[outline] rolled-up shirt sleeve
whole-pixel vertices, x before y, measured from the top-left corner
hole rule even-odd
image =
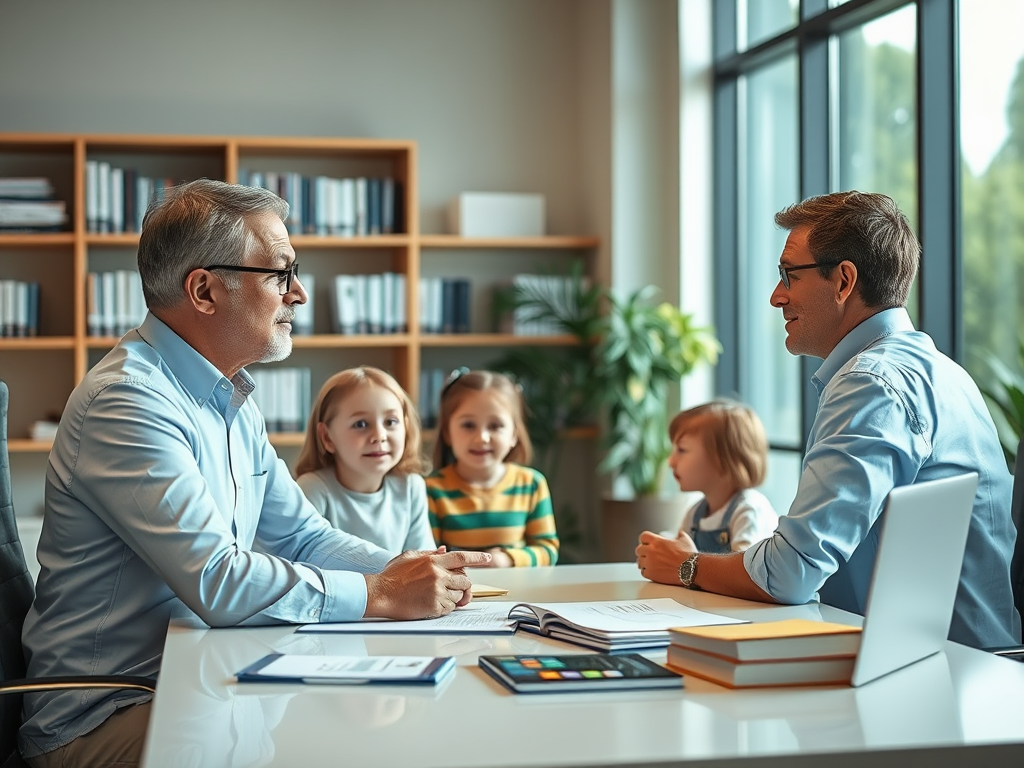
[[[774,535],[749,547],[744,556],[745,569],[755,584],[781,603],[793,604],[811,601],[821,587],[871,534],[883,508],[886,496],[893,487],[912,483],[929,453],[928,426],[908,402],[882,379],[870,372],[854,370],[838,373],[823,390],[820,407],[811,430],[797,493],[788,514],[781,517]]]

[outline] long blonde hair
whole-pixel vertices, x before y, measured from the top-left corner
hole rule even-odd
[[[334,465],[333,454],[327,450],[319,434],[318,424],[329,422],[336,412],[336,405],[357,389],[372,386],[378,386],[394,394],[401,404],[406,434],[401,460],[388,473],[403,474],[422,473],[427,469],[422,450],[420,419],[409,396],[391,375],[375,367],[362,366],[337,372],[324,383],[311,410],[304,443],[299,455],[295,469],[296,476]]]
[[[526,410],[525,403],[520,389],[506,375],[484,370],[456,372],[442,390],[440,398],[438,422],[438,434],[433,456],[435,470],[456,462],[450,444],[449,423],[453,415],[469,393],[490,390],[501,396],[512,419],[517,440],[516,444],[502,460],[518,464],[528,465],[533,457],[532,445],[527,431],[525,418]]]

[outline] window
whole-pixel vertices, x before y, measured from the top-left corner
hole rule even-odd
[[[959,11],[960,87],[959,131],[962,159],[960,178],[963,257],[963,332],[967,354],[963,363],[982,387],[997,387],[995,371],[1001,363],[1012,374],[1021,375],[1020,343],[1024,340],[1024,35],[1024,0],[991,0],[961,3]],[[995,418],[1004,435],[1004,443],[1016,443],[1015,436],[1001,417]]]
[[[785,348],[782,315],[768,304],[778,276],[775,268],[787,234],[774,228],[773,213],[808,196],[846,189],[884,192],[895,199],[918,232],[926,253],[909,308],[919,328],[931,334],[939,348],[962,363],[965,336],[970,343],[982,338],[1003,356],[1024,328],[1024,227],[1019,204],[1005,198],[997,215],[985,197],[970,198],[965,177],[963,237],[967,263],[962,302],[960,273],[957,118],[955,96],[957,0],[763,0],[713,0],[715,111],[715,321],[726,352],[717,370],[717,390],[749,402],[765,421],[771,447],[766,493],[778,509],[787,509],[796,490],[806,435],[818,401],[809,381],[820,360],[791,357]],[[1021,9],[1024,0],[992,0],[960,4],[961,27],[985,18],[989,32],[978,32],[978,48],[963,47],[964,78],[973,71],[981,80],[988,74],[981,63],[994,45],[991,29],[1012,40],[1016,57],[1004,66],[1014,67],[1023,52],[1022,19],[1004,11],[1009,4]],[[1002,240],[970,255],[970,240],[994,236],[980,217],[970,224],[966,211],[972,205],[1013,226],[1019,252]],[[1024,81],[1020,86],[1018,132],[1024,137]],[[1020,139],[1021,172],[1012,183],[1024,191],[1024,138]],[[992,260],[1012,262],[1013,281]],[[991,329],[1012,312],[1012,328]],[[966,65],[969,54],[979,57],[974,70]],[[1007,294],[998,301],[991,296],[997,288]]]

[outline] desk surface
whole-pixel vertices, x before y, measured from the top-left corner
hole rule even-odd
[[[294,634],[294,626],[242,629],[193,629],[173,624],[168,633],[144,761],[146,768],[170,766],[309,766],[343,764],[353,766],[531,766],[733,764],[756,758],[769,765],[813,764],[828,753],[830,766],[862,764],[869,750],[873,765],[905,765],[909,749],[934,765],[963,763],[965,758],[1024,760],[1024,665],[950,643],[944,652],[857,689],[837,687],[732,691],[690,677],[682,690],[513,695],[476,667],[481,653],[585,652],[582,648],[522,633],[511,636],[346,635]],[[511,589],[504,601],[569,601],[670,597],[697,608],[753,620],[804,617],[859,624],[859,618],[825,606],[768,606],[641,581],[632,563],[476,571],[479,581]],[[458,672],[437,690],[235,683],[234,673],[271,651],[359,655],[392,654],[456,656]],[[664,662],[664,652],[647,655]]]

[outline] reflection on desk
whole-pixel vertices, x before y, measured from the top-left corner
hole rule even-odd
[[[585,651],[581,648],[521,632],[513,636],[295,635],[293,627],[211,630],[175,625],[169,629],[144,762],[146,768],[169,766],[281,766],[343,764],[358,766],[558,766],[627,764],[662,765],[713,763],[721,767],[755,758],[783,760],[776,765],[815,764],[827,754],[829,767],[852,765],[905,765],[909,750],[938,764],[999,760],[1008,765],[1024,761],[1024,665],[950,643],[944,652],[857,689],[842,687],[733,691],[691,678],[683,691],[635,691],[525,696],[512,695],[476,667],[478,655]],[[488,571],[487,578],[523,600],[583,600],[670,597],[695,608],[758,621],[813,615],[826,620],[860,624],[859,618],[825,606],[769,606],[640,581],[632,564]],[[288,653],[457,656],[459,668],[439,689],[396,686],[385,691],[356,686],[238,685],[232,677],[237,670],[273,651]],[[664,652],[644,654],[664,662]]]

